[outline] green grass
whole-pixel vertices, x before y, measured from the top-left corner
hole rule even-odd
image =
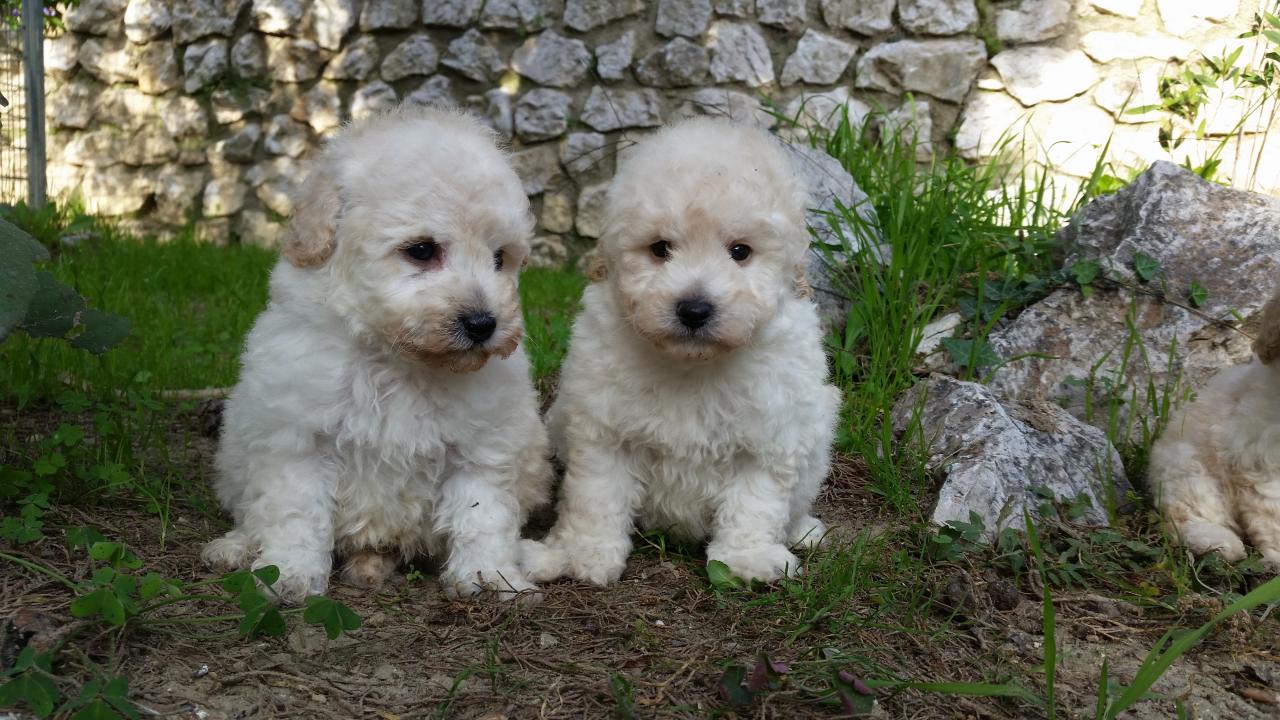
[[[133,329],[123,345],[97,357],[55,341],[33,340],[19,333],[0,346],[0,387],[23,398],[35,395],[55,396],[68,386],[107,391],[140,384],[159,389],[226,387],[235,383],[244,336],[266,304],[268,276],[277,256],[273,252],[247,245],[217,246],[198,243],[183,235],[168,243],[123,236],[99,225],[100,239],[60,250],[46,269],[87,297],[92,307],[129,317]],[[557,370],[567,346],[570,322],[586,279],[570,271],[532,268],[521,276],[521,294],[525,308],[527,335],[525,346],[531,358],[535,378],[543,378]],[[17,218],[38,237],[52,244],[62,229],[45,215]]]

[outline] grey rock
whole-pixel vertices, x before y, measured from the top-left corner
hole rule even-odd
[[[828,26],[851,30],[862,35],[870,36],[888,32],[893,28],[892,18],[896,0],[822,0],[821,6],[824,18]]]
[[[104,168],[93,168],[86,171],[81,191],[85,202],[85,208],[89,213],[106,216],[118,216],[134,213],[142,209],[150,199],[153,193],[152,170],[131,168],[120,164]]]
[[[59,162],[51,159],[46,168],[46,179],[48,195],[54,198],[65,198],[81,192],[83,188],[83,178],[85,170],[80,167]]]
[[[261,78],[266,74],[267,68],[266,46],[261,36],[255,33],[247,33],[235,41],[231,49],[230,61],[232,67],[241,78]]]
[[[286,155],[292,157],[299,157],[308,148],[309,140],[307,125],[296,121],[287,115],[275,115],[267,124],[263,138],[263,147],[266,152],[273,155]]]
[[[240,121],[249,113],[262,113],[266,106],[269,94],[264,88],[251,87],[243,90],[219,89],[213,92],[210,99],[215,121],[220,125],[226,125]]]
[[[532,31],[543,28],[547,23],[555,20],[563,13],[564,0],[487,0],[481,12],[480,23],[482,28]]]
[[[158,114],[166,130],[175,138],[207,138],[209,129],[208,115],[200,103],[192,97],[165,97],[158,101]],[[125,99],[123,103],[126,112],[129,111],[130,100]]]
[[[556,145],[552,143],[544,143],[514,152],[511,156],[512,167],[520,178],[526,195],[533,196],[541,194],[547,189],[554,186],[561,176]]]
[[[706,30],[712,14],[711,0],[659,0],[655,29],[661,35],[669,37],[678,35],[693,38],[701,36]]]
[[[267,71],[272,79],[283,83],[306,82],[317,78],[326,56],[316,43],[306,39],[269,36],[265,37],[267,52]]]
[[[597,86],[592,89],[583,108],[580,119],[589,126],[600,132],[607,132],[623,128],[642,127],[657,127],[662,121],[659,99],[654,90],[612,90]]]
[[[689,97],[687,102],[678,109],[676,117],[680,119],[699,116],[722,117],[738,123],[753,125],[765,129],[771,128],[777,121],[757,98],[742,92],[720,88],[703,88],[693,92]]]
[[[775,75],[769,48],[758,28],[751,24],[720,21],[713,25],[713,37],[708,46],[711,52],[710,73],[716,83],[733,82],[742,82],[752,87],[759,87],[773,82]]]
[[[84,34],[118,36],[123,32],[123,20],[128,0],[82,0],[80,3],[67,7],[62,17],[67,29]]]
[[[1144,0],[1090,0],[1090,5],[1101,13],[1131,18],[1137,18],[1140,12]]]
[[[46,102],[46,108],[51,125],[60,128],[82,129],[88,127],[93,118],[95,103],[102,86],[86,78],[76,78],[48,96]]]
[[[161,95],[176,89],[183,84],[172,42],[156,40],[141,47],[136,59],[137,77],[139,88],[142,92],[153,95]]]
[[[366,31],[392,29],[403,29],[412,27],[419,20],[419,5],[417,0],[365,0],[360,13],[359,22],[360,29]],[[428,6],[432,0],[427,0]]]
[[[218,157],[227,162],[238,163],[248,163],[254,160],[258,142],[262,134],[260,126],[255,123],[249,123],[227,137],[214,143],[213,151]]]
[[[479,82],[490,82],[507,67],[496,50],[477,29],[471,28],[459,37],[450,42],[441,64],[457,71],[466,77]]]
[[[43,45],[43,60],[46,73],[55,77],[62,77],[70,74],[77,66],[80,43],[78,34],[67,32],[55,38],[46,38]]]
[[[1030,106],[1047,101],[1062,101],[1083,93],[1098,83],[1099,76],[1092,61],[1080,50],[1066,50],[1050,47],[1030,46],[1015,48],[1001,52],[991,59],[991,63],[999,73],[1006,91],[1025,105]]]
[[[243,207],[248,188],[241,180],[233,175],[220,177],[216,176],[211,178],[205,186],[203,193],[202,213],[205,218],[228,217],[238,212]]]
[[[325,67],[322,75],[325,79],[364,80],[371,75],[379,60],[379,52],[377,43],[373,37],[365,35],[351,43],[331,59]]]
[[[575,209],[573,196],[567,192],[546,192],[543,196],[542,209],[539,220],[542,229],[552,233],[567,233],[573,229]]]
[[[599,78],[603,80],[620,80],[625,79],[627,70],[632,63],[635,47],[635,31],[628,30],[612,42],[600,45],[596,49],[596,67]]]
[[[362,119],[372,115],[387,112],[394,108],[399,102],[394,88],[378,79],[356,90],[351,99],[351,115],[353,119]]]
[[[916,101],[912,99],[882,117],[880,127],[881,137],[890,137],[895,138],[904,145],[914,145],[916,159],[921,162],[929,162],[933,157],[932,130],[933,126],[930,103],[924,100]]]
[[[120,157],[125,164],[132,166],[145,166],[162,164],[175,159],[178,153],[177,143],[159,124],[148,124],[135,131],[125,145]]]
[[[998,10],[996,14],[996,35],[1002,42],[1014,44],[1023,43],[1041,42],[1054,39],[1064,34],[1070,28],[1072,5],[1071,0],[1021,0],[1017,7]]]
[[[170,3],[163,0],[129,0],[124,15],[124,33],[129,40],[138,43],[147,43],[157,38],[170,29],[172,21],[170,10]]]
[[[472,106],[476,108],[478,117],[482,122],[494,130],[503,140],[509,140],[513,138],[515,125],[512,98],[503,88],[496,88],[486,92],[480,96],[473,96],[468,99]]]
[[[290,116],[295,120],[308,123],[315,133],[320,134],[339,126],[342,120],[342,107],[338,85],[332,82],[320,81],[296,100],[290,111]]]
[[[604,214],[609,183],[601,183],[585,187],[580,190],[577,201],[577,214],[575,225],[578,234],[584,237],[597,238],[603,234],[604,226]]]
[[[423,22],[428,25],[438,25],[459,28],[468,27],[476,21],[484,0],[423,0]]]
[[[391,82],[414,76],[427,76],[435,72],[439,63],[439,52],[427,34],[416,34],[410,36],[398,45],[383,59],[380,72],[382,79]]]
[[[205,86],[218,80],[227,72],[228,63],[227,40],[220,38],[213,38],[208,40],[188,45],[183,53],[184,89],[189,94],[194,93]]]
[[[562,241],[555,235],[540,235],[533,238],[530,245],[529,266],[534,267],[543,267],[552,268],[563,267],[567,261],[568,253]]]
[[[781,80],[783,85],[790,85],[799,82],[818,84],[835,84],[852,60],[857,48],[852,44],[809,28],[802,36],[795,51],[788,59],[783,69]]]
[[[805,5],[805,0],[756,0],[758,20],[762,24],[781,28],[791,33],[797,33],[806,26]]]
[[[184,0],[171,5],[171,24],[175,43],[184,45],[211,35],[229,37],[232,33],[236,18],[248,0]]]
[[[908,391],[895,403],[892,416],[895,432],[903,437],[917,412],[921,434],[927,446],[930,466],[946,475],[930,520],[939,526],[952,522],[969,522],[973,512],[984,523],[983,539],[990,541],[1004,528],[1024,529],[1024,512],[1037,519],[1043,501],[1036,490],[1045,489],[1063,501],[1089,500],[1080,522],[1100,527],[1108,525],[1107,505],[1123,498],[1129,488],[1119,454],[1100,430],[1080,422],[1054,404],[1041,401],[1007,402],[983,385],[934,374]]]
[[[313,38],[320,47],[332,51],[340,50],[345,35],[357,24],[359,6],[356,0],[311,0],[310,21]]]
[[[857,87],[881,90],[895,94],[905,92],[922,93],[954,103],[961,102],[986,62],[986,50],[980,39],[961,39],[902,40],[875,45],[859,59],[855,75]]]
[[[1195,52],[1195,47],[1190,43],[1179,38],[1159,33],[1145,33],[1139,34],[1126,31],[1109,31],[1097,30],[1085,34],[1080,40],[1080,48],[1097,62],[1108,63],[1118,59],[1128,60],[1146,58],[1165,60],[1180,60],[1185,59]]]
[[[273,219],[266,213],[260,210],[246,210],[241,211],[238,215],[235,222],[235,232],[240,242],[246,244],[269,249],[277,248],[286,230],[286,225]]]
[[[548,139],[560,136],[567,130],[570,107],[573,99],[564,92],[542,88],[538,88],[525,93],[516,104],[514,120],[516,134],[524,141],[535,141]]]
[[[612,175],[612,161],[614,149],[603,134],[592,132],[575,132],[569,134],[561,144],[559,156],[560,161],[572,178],[580,183],[585,179],[606,178]],[[567,232],[564,230],[553,230],[553,232]]]
[[[754,15],[756,7],[756,0],[714,0],[714,10],[718,15],[723,16],[741,18],[748,18]]]
[[[1173,34],[1182,37],[1212,29],[1216,25],[1235,18],[1239,5],[1238,0],[1227,0],[1215,3],[1205,3],[1198,0],[1156,0],[1156,4],[1165,28]]]
[[[307,7],[303,0],[252,0],[251,11],[253,22],[258,31],[271,34],[298,35],[303,28],[303,18]]]
[[[974,0],[899,0],[898,7],[899,19],[905,29],[913,33],[928,35],[953,35],[972,32],[977,29],[979,17]]]
[[[405,98],[405,103],[442,108],[447,108],[455,105],[451,81],[447,76],[435,75],[426,80]]]
[[[646,85],[661,87],[683,87],[704,84],[709,76],[710,57],[708,51],[701,46],[683,38],[677,38],[656,49],[643,58],[636,68],[636,76],[639,82]]]
[[[289,216],[293,210],[293,198],[297,197],[301,181],[307,176],[307,171],[298,160],[285,156],[280,156],[255,165],[245,174],[244,179],[254,191],[257,198],[269,210],[281,216]]]
[[[143,93],[133,85],[117,85],[100,90],[92,100],[94,118],[99,122],[130,130],[136,129],[159,112],[163,121],[175,102],[171,97],[153,97]]]
[[[90,37],[81,44],[78,54],[79,63],[87,72],[108,85],[124,82],[131,82],[137,80],[137,69],[133,51],[136,47],[123,38],[106,38]]]
[[[1194,312],[1123,288],[1099,287],[1087,299],[1076,289],[1061,289],[1023,311],[1009,326],[991,335],[991,346],[1002,359],[1029,353],[1042,353],[1001,366],[990,378],[992,387],[1012,398],[1041,398],[1057,401],[1079,417],[1084,417],[1086,392],[1093,392],[1094,423],[1106,422],[1106,382],[1131,388],[1172,387],[1179,377],[1183,388],[1197,387],[1221,367],[1243,363],[1251,357],[1251,340],[1234,329],[1236,313],[1247,322],[1255,318],[1268,294],[1258,288],[1271,288],[1280,271],[1280,199],[1217,186],[1172,163],[1158,162],[1121,191],[1095,199],[1076,214],[1059,236],[1068,250],[1067,267],[1079,259],[1099,262],[1110,275],[1132,286],[1141,285],[1132,269],[1134,256],[1140,252],[1160,263],[1159,277],[1152,281],[1170,298],[1186,298],[1192,280],[1207,290],[1207,300]],[[1128,367],[1120,366],[1131,320],[1145,351],[1141,360],[1135,351]],[[1135,402],[1126,402],[1121,414],[1146,416],[1150,411],[1145,393],[1139,390]],[[1101,379],[1090,389],[1069,378],[1086,379],[1092,376]],[[1205,318],[1226,319],[1222,324]]]
[[[127,136],[113,128],[103,127],[87,132],[68,133],[61,152],[61,162],[84,167],[106,167],[119,163],[124,152]]]
[[[841,280],[847,251],[867,247],[873,255],[883,258],[876,214],[867,197],[847,171],[831,156],[806,144],[784,144],[786,149],[811,199],[806,214],[806,224],[815,238],[807,263],[806,272],[820,316],[828,326],[838,326],[846,320],[850,304]],[[845,208],[858,214],[863,221],[855,224],[845,220],[838,208]],[[834,219],[838,230],[831,227]]]
[[[643,0],[567,0],[563,20],[565,26],[580,32],[585,32],[622,18],[642,12],[645,6]]]
[[[516,72],[542,85],[562,88],[577,85],[585,78],[590,68],[591,54],[584,42],[568,38],[548,30],[529,37],[513,54],[511,64]]]
[[[203,169],[190,170],[180,165],[170,164],[160,169],[154,180],[155,215],[158,220],[175,225],[184,224],[193,217],[197,201],[201,199],[206,176]]]
[[[784,126],[781,135],[794,142],[807,141],[813,131],[821,129],[829,133],[835,131],[846,118],[853,129],[864,127],[872,109],[866,103],[851,97],[848,88],[838,87],[833,90],[822,93],[801,94],[792,100],[785,108],[785,117],[793,122],[794,126]]]

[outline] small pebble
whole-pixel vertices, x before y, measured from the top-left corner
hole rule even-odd
[[[195,678],[201,678],[205,676],[209,673],[209,668],[207,664],[202,664],[194,671],[193,676]]]

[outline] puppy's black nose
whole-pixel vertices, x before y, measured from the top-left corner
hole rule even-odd
[[[682,300],[676,303],[676,314],[682,324],[690,330],[695,330],[705,325],[712,317],[714,313],[714,306],[710,303],[699,300]]]
[[[474,343],[482,343],[491,337],[496,327],[497,321],[492,313],[484,311],[474,311],[461,314],[458,320],[466,336]]]

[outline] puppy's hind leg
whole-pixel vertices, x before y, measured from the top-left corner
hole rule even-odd
[[[1238,489],[1238,511],[1247,536],[1261,554],[1266,564],[1274,571],[1280,572],[1280,475],[1251,474],[1245,474],[1245,482]]]
[[[1191,443],[1172,437],[1166,437],[1157,442],[1152,451],[1148,477],[1155,500],[1164,518],[1166,528],[1196,555],[1216,552],[1229,562],[1243,559],[1246,554],[1226,493],[1219,480],[1210,474],[1199,460],[1196,447]]]

